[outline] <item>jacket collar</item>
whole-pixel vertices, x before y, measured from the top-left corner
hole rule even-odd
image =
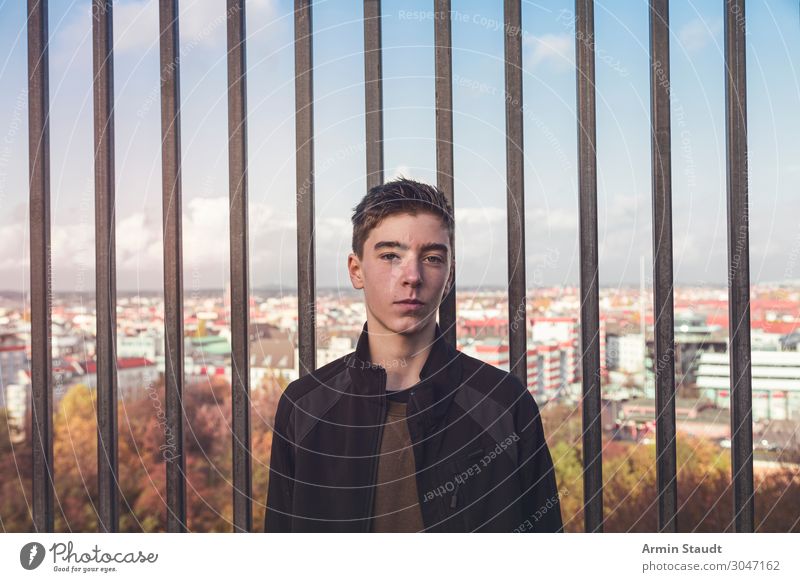
[[[434,340],[427,359],[420,372],[420,382],[414,386],[414,394],[419,410],[430,410],[436,419],[443,415],[449,405],[450,399],[461,382],[461,363],[458,351],[449,345],[442,334],[438,324],[436,322]],[[358,340],[355,352],[345,359],[350,373],[354,393],[366,396],[382,396],[381,390],[385,391],[386,372],[384,367],[371,361],[368,338],[368,323],[365,322]],[[369,398],[376,403],[380,402],[380,398]]]

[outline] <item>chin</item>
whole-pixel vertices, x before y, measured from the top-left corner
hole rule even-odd
[[[396,324],[394,326],[396,333],[405,334],[411,334],[419,332],[428,325],[431,325],[431,320],[435,320],[435,313],[418,316],[410,316],[400,317],[395,319]]]

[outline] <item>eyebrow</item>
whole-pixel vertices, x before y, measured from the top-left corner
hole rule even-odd
[[[380,241],[374,245],[374,250],[379,250],[383,248],[398,248],[401,250],[408,250],[408,246],[398,241]],[[426,243],[421,246],[421,251],[424,252],[431,250],[436,250],[442,252],[447,256],[448,252],[448,248],[447,245],[440,243]]]

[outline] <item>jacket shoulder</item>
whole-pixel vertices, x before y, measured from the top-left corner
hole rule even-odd
[[[336,401],[342,393],[341,387],[335,390],[326,389],[335,383],[348,382],[349,378],[336,379],[343,375],[348,376],[348,369],[346,363],[349,354],[329,363],[302,377],[291,382],[282,393],[278,403],[275,422],[276,426],[284,431],[295,443],[300,443],[317,422]]]
[[[325,386],[327,382],[339,374],[347,370],[347,359],[351,354],[344,356],[332,361],[317,369],[313,372],[297,379],[288,384],[283,393],[281,398],[286,398],[294,402],[321,387]]]
[[[462,377],[462,385],[466,385],[495,400],[501,401],[505,404],[511,405],[526,394],[530,395],[528,390],[517,377],[507,371],[459,351],[463,370]]]

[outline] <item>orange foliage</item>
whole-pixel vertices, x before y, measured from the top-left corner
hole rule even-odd
[[[189,531],[233,531],[232,432],[231,387],[223,377],[217,377],[203,383],[184,386],[184,414],[185,473],[187,480],[187,522]],[[166,531],[166,465],[176,455],[176,437],[167,428],[164,386],[160,383],[150,387],[147,398],[137,401],[120,401],[118,407],[118,459],[120,498],[120,530],[124,532]],[[95,392],[84,386],[74,386],[65,394],[54,413],[54,438],[56,531],[90,532],[98,530],[97,433]],[[3,425],[0,429],[0,517],[5,531],[32,531],[31,508],[31,472],[32,458],[30,440],[12,446],[8,439],[8,429]],[[251,390],[251,440],[253,531],[259,531],[264,519],[272,425],[281,387],[276,383]]]

